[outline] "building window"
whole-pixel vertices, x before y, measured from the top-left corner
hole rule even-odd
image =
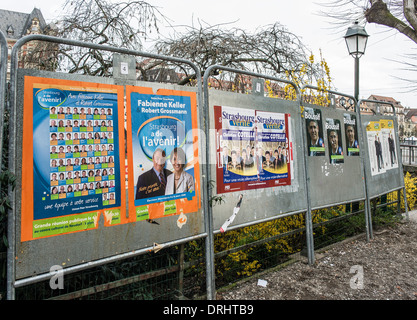
[[[14,34],[14,30],[12,26],[10,24],[7,28],[7,35],[9,36],[13,36]]]
[[[32,32],[37,32],[39,28],[38,25],[38,21],[35,17],[32,21],[32,25],[31,28]]]

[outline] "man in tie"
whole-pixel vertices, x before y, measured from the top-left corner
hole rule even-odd
[[[307,127],[310,140],[309,149],[309,155],[312,156],[324,156],[325,152],[324,151],[324,142],[322,138],[320,137],[319,132],[319,125],[318,121],[314,120],[309,120],[308,125]]]
[[[358,156],[359,154],[358,149],[359,151],[359,146],[358,142],[355,137],[355,129],[353,125],[348,124],[346,127],[346,131],[345,129],[347,140],[347,144],[348,156]]]
[[[263,171],[263,165],[262,167],[263,162],[267,159],[263,156],[263,151],[262,147],[257,147],[256,150],[255,164],[256,164],[258,180],[260,180],[260,175]]]
[[[165,191],[167,178],[171,173],[169,170],[165,169],[166,154],[164,150],[159,148],[155,150],[152,158],[153,162],[153,167],[148,171],[139,176],[137,183],[136,195],[135,200],[139,199],[155,197],[165,195]]]
[[[232,159],[231,156],[228,155],[228,148],[225,144],[222,148],[222,157],[221,159],[223,167],[227,170],[227,166],[229,162],[231,162]]]

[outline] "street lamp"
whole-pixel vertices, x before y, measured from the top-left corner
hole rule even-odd
[[[358,21],[355,21],[354,25],[348,28],[346,35],[344,36],[349,53],[351,55],[355,58],[355,98],[358,102],[359,98],[359,59],[365,52],[367,41],[369,36],[363,27],[359,26]]]
[[[355,67],[354,96],[356,100],[356,104],[359,100],[359,59],[365,52],[367,41],[369,36],[363,27],[359,26],[358,20],[354,22],[353,26],[349,27],[345,36],[344,36],[348,50],[350,55],[354,57],[355,61]],[[355,201],[352,205],[352,211],[355,212],[359,210],[359,203]],[[358,116],[359,123],[361,123],[360,116],[360,105],[355,109]],[[351,206],[350,204],[346,204],[346,211],[350,212]],[[365,203],[366,209],[369,208],[369,200]],[[367,195],[367,189],[366,192]]]

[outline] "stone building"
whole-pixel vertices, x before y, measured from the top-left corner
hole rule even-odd
[[[40,10],[36,8],[34,8],[31,13],[23,13],[0,9],[0,29],[6,37],[8,48],[8,61],[10,61],[10,56],[12,48],[19,39],[27,35],[34,34],[50,34],[54,28],[53,26],[47,24]],[[21,59],[19,59],[19,67],[25,67],[25,61],[24,57],[38,46],[38,41],[32,41],[25,44],[22,48],[21,55],[22,53]],[[8,66],[8,76],[9,78],[10,64]]]

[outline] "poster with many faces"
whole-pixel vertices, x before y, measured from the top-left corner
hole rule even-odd
[[[119,105],[123,105],[123,88],[112,85],[33,77],[25,77],[24,108],[23,112],[22,181],[22,205],[22,241],[97,228],[100,217],[104,216],[105,224],[110,225],[120,223],[123,207],[122,185],[124,181],[121,168],[124,163],[123,125],[118,124],[123,117],[123,106],[120,115]]]
[[[58,111],[54,107],[50,109],[50,179],[51,183],[50,198],[54,200],[100,194],[103,206],[116,204],[114,160],[115,155],[114,138],[113,108],[69,107],[59,107]]]

